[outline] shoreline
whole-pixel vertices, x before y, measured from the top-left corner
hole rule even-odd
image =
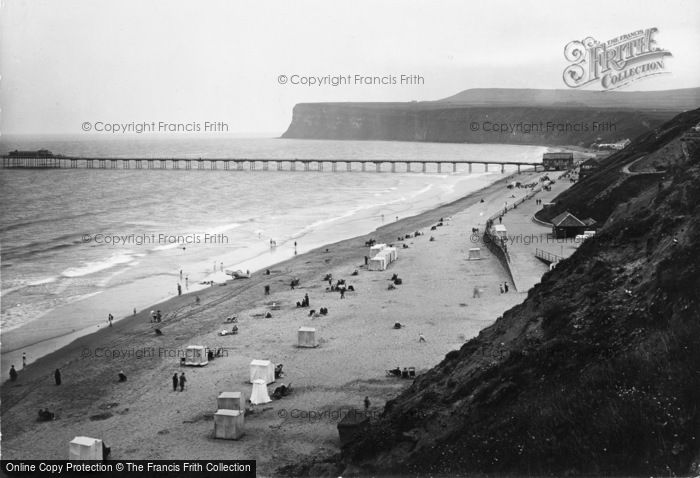
[[[21,363],[22,353],[26,353],[30,364],[42,357],[56,351],[81,337],[99,332],[108,325],[105,320],[99,320],[73,327],[64,326],[65,332],[54,336],[40,336],[30,341],[22,337],[42,332],[36,321],[43,320],[46,324],[48,313],[60,316],[70,316],[76,314],[102,316],[107,314],[88,314],[88,310],[113,309],[106,304],[114,303],[114,297],[106,302],[101,293],[77,302],[65,304],[44,314],[32,321],[2,333],[11,337],[14,343],[11,349],[4,351],[5,345],[0,356],[3,362],[16,364]],[[252,274],[295,258],[293,249],[279,251],[266,250],[235,265],[236,269],[250,269]],[[466,196],[440,203],[404,219],[407,219],[456,202],[487,188],[500,181],[506,181],[519,173],[515,171],[508,171],[505,176],[500,177],[479,188],[469,192]],[[162,304],[176,297],[170,292],[161,291],[160,298],[149,300],[141,300],[141,305],[136,307],[139,313],[160,309]],[[340,240],[313,246],[299,256],[356,237],[352,236]],[[210,287],[197,283],[193,283],[188,291],[181,296],[196,294]],[[131,318],[133,314],[127,314],[116,317],[115,323]],[[370,234],[394,222],[387,222],[368,232]],[[135,284],[125,284],[116,287],[128,291]],[[282,252],[286,257],[280,260],[273,256]],[[148,278],[141,282],[154,282]]]
[[[259,476],[271,476],[279,466],[294,462],[301,455],[338,450],[336,423],[283,419],[273,409],[327,410],[361,406],[361,397],[370,395],[375,413],[411,382],[384,378],[384,371],[395,366],[414,366],[420,374],[494,321],[498,315],[523,300],[523,294],[498,295],[498,283],[509,278],[498,262],[483,246],[481,261],[466,261],[470,226],[482,226],[488,217],[512,193],[506,187],[517,171],[452,202],[384,225],[372,232],[326,245],[275,264],[270,276],[255,272],[251,279],[238,280],[167,300],[156,306],[165,312],[162,337],[154,335],[147,310],[78,339],[37,360],[20,372],[17,383],[5,382],[2,389],[3,449],[5,458],[64,458],[66,443],[76,435],[103,437],[116,458],[166,459],[184,456],[201,458],[221,456],[233,450],[238,456],[258,460]],[[289,397],[254,409],[252,418],[246,418],[246,435],[242,441],[232,442],[210,439],[210,420],[218,391],[240,389],[248,394],[247,365],[253,357],[283,364],[296,392]],[[171,354],[189,344],[205,344],[212,348],[223,347],[227,354],[203,368],[187,368],[188,388],[184,394],[167,394],[172,371],[183,371]],[[363,243],[370,237],[382,242],[396,242],[397,237],[420,230],[424,235],[406,240],[407,249],[399,249],[399,260],[383,272],[371,272],[361,267],[366,250]],[[358,288],[345,301],[326,291],[321,279],[330,271],[335,278],[346,278]],[[314,325],[320,332],[320,346],[316,349],[299,349],[291,343],[299,325]],[[312,297],[312,308],[327,305],[330,315],[319,319],[308,318],[308,309],[298,309],[292,304],[306,292]],[[234,313],[240,317],[238,337],[218,337],[215,332],[226,326],[222,319]],[[35,424],[36,409],[48,407],[57,414],[58,422]],[[394,272],[404,278],[404,284],[388,292],[386,279]],[[283,306],[269,319],[259,318],[271,300]],[[60,388],[53,384],[53,370],[59,367],[65,380]],[[115,375],[121,368],[129,377],[128,385],[116,383]],[[288,290],[291,277],[299,277],[302,285],[296,290]],[[396,318],[407,325],[404,331],[390,331]],[[433,232],[428,229],[442,218],[454,218]],[[472,299],[472,287],[482,287],[484,299]],[[263,297],[263,285],[272,284],[272,296]],[[428,337],[428,344],[416,343],[419,331]],[[273,441],[274,460],[263,453]],[[533,178],[539,173],[523,172],[518,177]],[[357,277],[350,277],[353,268],[361,271]],[[194,295],[200,296],[201,304],[194,304]],[[153,355],[137,357],[139,350]]]

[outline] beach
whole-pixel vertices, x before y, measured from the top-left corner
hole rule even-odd
[[[418,375],[438,363],[446,353],[457,348],[508,309],[521,302],[525,296],[514,291],[502,295],[498,287],[510,277],[487,248],[470,240],[474,226],[483,229],[485,220],[514,195],[521,198],[528,190],[505,188],[510,181],[533,182],[542,172],[510,175],[466,197],[421,214],[385,224],[370,234],[323,246],[270,267],[270,275],[258,271],[250,277],[170,299],[151,308],[163,311],[162,335],[155,335],[148,309],[80,338],[21,370],[17,382],[5,382],[2,389],[3,459],[66,459],[69,441],[78,435],[98,437],[111,447],[113,459],[239,458],[256,460],[259,476],[271,476],[279,467],[297,462],[303,456],[324,457],[340,451],[336,425],[349,408],[362,409],[365,396],[370,400],[369,414],[379,414],[387,401],[412,381],[386,376],[386,369],[415,367]],[[269,386],[270,395],[277,385],[292,385],[290,396],[254,407],[246,417],[244,437],[237,441],[213,439],[213,416],[220,391],[241,391],[250,396],[249,363],[255,358],[284,364],[285,376]],[[398,259],[384,271],[369,271],[363,266],[369,238],[398,246]],[[187,345],[204,345],[212,349],[224,348],[224,354],[202,368],[180,367],[179,358]],[[297,329],[302,326],[317,328],[318,348],[297,348]],[[355,288],[341,299],[339,293],[327,291],[326,273],[344,280]],[[189,380],[184,392],[172,392],[170,376],[184,371]],[[239,335],[219,336],[218,331],[231,328],[224,319],[237,315]],[[36,416],[39,408],[47,408],[56,414],[56,421],[37,423]],[[480,246],[481,260],[468,260],[468,249]],[[328,307],[328,316],[309,317],[310,309],[317,310]],[[295,307],[306,293],[310,297],[310,308]],[[393,273],[402,279],[402,284],[389,291]],[[62,385],[54,385],[54,369],[61,369]],[[289,284],[293,277],[299,278],[300,285],[292,291]],[[399,242],[398,238],[419,231],[423,234]],[[128,376],[126,383],[116,381],[119,370]],[[264,285],[270,285],[270,296],[264,296]],[[397,321],[405,326],[399,330],[392,328]],[[443,218],[443,226],[429,230]],[[280,310],[271,310],[273,301]],[[421,333],[427,342],[418,342]]]

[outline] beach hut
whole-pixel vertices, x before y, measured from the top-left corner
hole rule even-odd
[[[199,345],[191,345],[186,347],[185,356],[185,365],[194,366],[204,366],[208,364],[208,359],[206,347]]]
[[[267,360],[252,360],[250,364],[250,382],[253,383],[258,379],[262,379],[266,385],[275,381],[275,366],[271,361]]]
[[[480,252],[480,248],[470,248],[469,251],[468,259],[471,260],[477,260],[481,259]]]
[[[317,347],[318,345],[316,338],[316,329],[309,327],[300,327],[298,331],[298,347]]]
[[[358,410],[351,409],[337,425],[341,446],[341,447],[352,441],[364,431],[369,425],[369,417],[364,413]]]
[[[261,379],[256,379],[253,383],[251,394],[250,401],[254,405],[267,403],[271,402],[268,392],[267,387],[265,380]]]
[[[237,410],[244,411],[245,409],[246,401],[244,392],[222,392],[217,398],[217,409],[222,410]]]
[[[393,247],[388,247],[382,252],[385,252],[389,257],[389,263],[393,262],[397,260],[397,255],[398,253],[397,248]]]
[[[372,246],[371,245],[370,250],[369,257],[371,258],[378,254],[380,252],[388,246],[385,244],[376,244]]]
[[[385,257],[379,255],[369,259],[368,264],[368,270],[373,271],[382,271],[386,269],[387,265]]]
[[[74,460],[97,460],[101,461],[103,458],[103,453],[102,440],[83,436],[77,436],[69,443],[69,460],[73,461]]]
[[[237,440],[244,434],[244,411],[227,409],[218,409],[214,416],[214,437],[220,439]]]

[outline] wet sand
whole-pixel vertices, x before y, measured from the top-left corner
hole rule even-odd
[[[499,292],[499,284],[508,280],[508,274],[485,247],[481,247],[481,260],[467,260],[469,248],[480,246],[470,241],[472,227],[483,227],[487,217],[497,211],[514,193],[505,187],[513,179],[527,183],[543,173],[514,174],[462,199],[416,216],[389,223],[371,234],[324,246],[271,267],[272,274],[256,273],[251,277],[171,299],[153,307],[163,311],[162,336],[156,336],[146,311],[85,336],[21,370],[19,380],[2,384],[3,459],[67,459],[68,443],[76,434],[104,439],[115,459],[255,458],[260,476],[270,476],[280,466],[297,462],[301,455],[322,457],[340,451],[336,424],[349,407],[362,408],[365,395],[371,402],[370,413],[380,413],[386,401],[410,384],[409,380],[386,377],[385,369],[414,366],[420,374],[436,364],[451,350],[456,349],[508,309],[523,300],[524,294]],[[265,359],[284,364],[285,377],[269,386],[270,395],[276,386],[291,383],[293,394],[281,400],[255,406],[246,419],[244,438],[237,441],[212,439],[216,396],[223,391],[242,391],[250,395],[249,364],[252,359]],[[370,237],[399,246],[398,259],[385,271],[368,271],[362,266],[368,250],[364,242]],[[200,368],[179,367],[179,357],[191,343],[225,348],[225,355]],[[312,349],[296,348],[298,327],[316,327],[320,345]],[[337,292],[327,292],[328,283],[322,280],[327,272],[355,287],[343,300]],[[220,337],[216,331],[232,327],[223,320],[234,313],[238,316],[239,335]],[[188,380],[185,392],[172,392],[171,375],[185,371]],[[58,416],[56,422],[36,422],[38,408],[48,408]],[[329,308],[328,316],[309,318],[309,309]],[[387,290],[393,273],[404,281],[393,290]],[[282,306],[268,318],[262,317],[273,301]],[[295,308],[306,292],[310,298],[310,308]],[[54,385],[53,370],[60,367],[63,385]],[[396,238],[419,230],[424,234],[401,241]],[[292,291],[288,285],[292,277],[300,278],[300,286]],[[120,369],[129,377],[126,383],[116,382]],[[450,216],[443,226],[431,232],[429,227]],[[391,327],[397,320],[406,326],[398,331]],[[475,286],[481,289],[481,298],[472,297]],[[271,285],[271,296],[264,296],[264,285]],[[418,343],[419,332],[428,342]],[[5,374],[10,364],[1,364]]]

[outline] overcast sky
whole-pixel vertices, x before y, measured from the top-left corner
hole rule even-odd
[[[3,0],[0,21],[1,133],[81,133],[81,122],[185,122],[224,121],[232,132],[269,132],[280,135],[290,122],[294,103],[321,101],[400,101],[440,99],[474,87],[537,88],[565,88],[561,75],[567,64],[562,52],[566,43],[590,36],[602,41],[641,29],[657,27],[656,44],[674,54],[665,60],[668,74],[642,80],[621,91],[700,87],[700,1],[541,1],[529,3],[522,1],[344,1],[256,0],[247,1]],[[312,87],[279,83],[279,76],[357,75],[369,76],[415,74],[424,77],[423,85],[345,86]]]

